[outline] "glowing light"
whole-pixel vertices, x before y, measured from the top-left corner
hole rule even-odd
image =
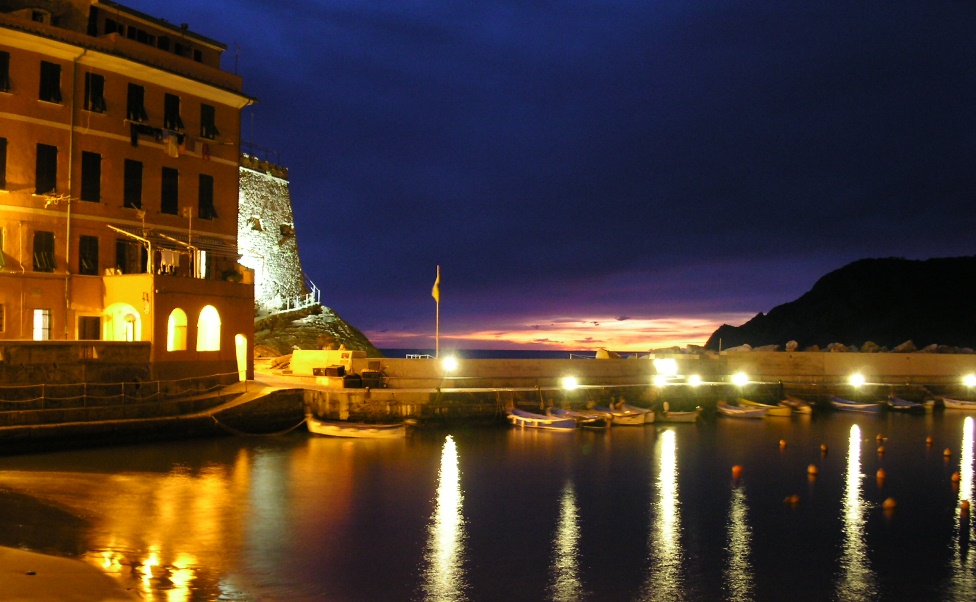
[[[972,374],[968,374],[963,377],[963,382],[966,387],[976,387],[976,375]]]
[[[668,383],[668,376],[661,374],[659,374],[654,376],[653,380],[653,384],[657,387],[665,387]]]
[[[732,382],[735,386],[740,387],[745,386],[749,381],[748,375],[742,372],[738,372],[733,374],[731,378]]]
[[[855,373],[849,377],[849,382],[852,386],[857,387],[863,386],[866,381],[865,377],[860,373]]]
[[[574,601],[583,599],[583,589],[579,574],[579,555],[578,546],[580,535],[578,512],[576,502],[575,492],[571,481],[567,481],[561,497],[559,519],[554,540],[554,556],[550,571],[552,579],[550,588],[553,601]]]
[[[572,376],[566,376],[561,381],[563,389],[568,390],[574,390],[579,387],[579,383],[576,377]]]
[[[660,375],[667,376],[676,376],[678,373],[678,368],[676,360],[672,358],[662,358],[660,359],[654,359],[653,362],[656,372]]]
[[[447,372],[452,372],[457,370],[459,366],[458,360],[453,356],[447,356],[442,361],[442,368]]]
[[[458,466],[458,455],[455,443],[452,437],[448,434],[442,452],[436,507],[429,530],[429,536],[425,557],[426,568],[424,574],[425,578],[424,589],[428,600],[464,600],[463,545],[466,538],[462,510],[463,497],[460,485],[460,472]]]
[[[959,472],[959,498],[960,502],[957,506],[954,529],[954,551],[951,565],[952,575],[949,599],[972,599],[976,586],[973,575],[976,574],[976,557],[970,549],[971,527],[969,518],[964,515],[961,509],[961,501],[974,501],[974,471],[973,467],[974,453],[974,419],[967,416],[964,421]]]
[[[702,380],[700,376],[696,374],[693,374],[689,376],[687,381],[689,385],[693,387],[697,387],[702,384]]]

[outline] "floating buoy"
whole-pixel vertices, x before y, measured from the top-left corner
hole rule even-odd
[[[969,500],[962,500],[960,503],[960,512],[963,517],[967,517],[969,513],[970,508],[970,504]]]
[[[822,453],[825,454],[828,452],[828,446],[825,444],[821,444],[820,448]]]
[[[883,503],[883,508],[886,510],[892,510],[896,508],[897,504],[894,498],[888,497],[890,498],[885,499]]]
[[[876,437],[876,440],[879,442],[883,440],[884,438],[883,434],[882,433],[878,433]]]
[[[781,448],[785,448],[787,445],[787,443],[785,439],[781,439],[779,442],[780,449]]]
[[[876,477],[878,481],[883,481],[886,477],[886,473],[884,469],[883,468],[879,468],[876,474]]]
[[[879,455],[883,455],[885,452],[885,447],[882,445],[877,448],[877,452]]]
[[[943,453],[944,457],[948,458],[951,457],[952,453],[951,449],[947,448],[946,448]]]
[[[815,464],[811,464],[808,466],[807,473],[810,475],[817,475],[818,473],[818,468]]]
[[[961,477],[959,472],[954,472],[951,476],[951,480],[954,484],[959,482]]]
[[[734,465],[731,470],[733,479],[739,479],[742,473],[743,467],[740,465]]]
[[[800,499],[799,495],[794,494],[787,496],[784,500],[784,504],[795,507],[799,503]]]
[[[930,436],[929,435],[926,439],[926,444],[927,446],[931,446],[933,443],[933,438]]]

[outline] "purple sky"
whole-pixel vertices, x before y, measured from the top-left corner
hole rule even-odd
[[[801,295],[824,273],[866,256],[922,258],[973,254],[976,196],[976,3],[962,0],[823,2],[651,0],[630,2],[501,0],[490,2],[211,0],[125,0],[132,7],[227,43],[223,66],[244,76],[246,91],[261,101],[243,116],[244,137],[280,153],[269,158],[288,166],[303,269],[322,290],[322,300],[381,347],[433,347],[435,305],[430,295],[437,265],[441,264],[441,348],[555,348],[641,350],[671,344],[702,343],[721,322],[738,323]]]

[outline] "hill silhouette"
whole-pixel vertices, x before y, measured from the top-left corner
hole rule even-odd
[[[723,325],[712,334],[705,347],[716,351],[746,344],[751,346],[784,345],[793,339],[803,349],[815,345],[821,347],[834,343],[857,346],[869,341],[890,349],[910,339],[919,348],[934,344],[956,347],[976,347],[976,256],[915,260],[899,258],[863,259],[829,273],[818,280],[811,290],[794,301],[775,307],[766,314],[760,313],[741,326]]]

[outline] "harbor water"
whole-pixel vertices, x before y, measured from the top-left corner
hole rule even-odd
[[[710,416],[698,424],[666,424],[561,433],[503,428],[420,430],[403,440],[343,440],[312,436],[301,430],[277,437],[235,437],[0,458],[0,545],[77,558],[109,573],[143,600],[971,600],[976,599],[976,555],[972,520],[960,508],[960,500],[973,498],[974,421],[963,412],[939,411],[920,416],[825,413],[787,419],[741,420]],[[743,467],[739,479],[731,475],[734,464]]]

